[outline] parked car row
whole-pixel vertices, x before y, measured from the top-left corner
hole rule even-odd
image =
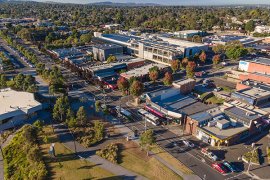
[[[226,174],[232,172],[238,172],[238,170],[235,165],[227,161],[222,161],[224,162],[215,162],[212,164],[212,168],[213,168],[222,174]],[[202,148],[201,151],[202,155],[203,154],[210,159],[214,161],[218,161],[219,159],[216,155],[207,148]]]
[[[225,162],[217,163],[213,163],[212,166],[213,168],[222,174],[225,174],[233,172],[238,172],[238,169],[233,164],[228,162],[229,161],[223,161]]]

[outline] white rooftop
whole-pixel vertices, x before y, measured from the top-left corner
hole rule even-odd
[[[14,91],[16,90],[12,90],[9,88],[5,88],[7,89],[0,89],[0,120],[3,120],[12,117],[25,114],[28,114],[36,111],[42,109],[42,107],[41,103],[40,103],[34,99],[34,95],[33,93]]]
[[[177,34],[187,34],[192,33],[190,34],[201,32],[198,30],[184,30],[182,31],[178,31],[174,33]]]
[[[123,73],[121,73],[121,77],[122,76],[126,78],[134,77],[138,77],[146,75],[149,73],[149,69],[155,66],[156,66],[160,69],[162,69],[168,67],[168,66],[158,63],[154,64],[153,62],[153,64],[149,64],[138,68],[133,69]]]

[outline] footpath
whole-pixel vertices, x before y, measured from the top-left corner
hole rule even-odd
[[[86,148],[84,147],[74,140],[73,136],[69,131],[64,125],[55,125],[54,127],[55,131],[63,145],[67,148],[74,152],[77,152],[77,155],[81,158],[83,158],[95,164],[104,169],[109,171],[114,174],[118,177],[127,180],[142,180],[146,179],[146,178],[142,176],[128,170],[116,164],[114,164],[102,158],[95,154],[95,149],[90,147],[91,148]]]

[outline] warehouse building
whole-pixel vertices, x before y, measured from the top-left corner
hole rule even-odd
[[[2,130],[10,128],[23,123],[23,121],[32,116],[34,116],[37,111],[42,110],[42,104],[35,100],[34,95],[33,93],[23,92],[16,91],[9,88],[5,88],[7,89],[1,89],[0,92],[0,100],[1,104],[0,109],[0,130]]]

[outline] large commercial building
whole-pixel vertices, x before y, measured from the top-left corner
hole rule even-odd
[[[226,104],[206,111],[197,113],[187,117],[185,124],[185,132],[192,135],[201,140],[213,146],[226,146],[238,143],[256,133],[260,133],[263,129],[269,125],[268,113],[260,110],[255,110],[247,109],[243,107],[235,106],[230,104]]]
[[[232,99],[238,100],[247,104],[258,107],[270,103],[270,87],[268,84],[262,83],[256,81],[250,80],[244,80],[237,84],[237,91],[232,93],[231,95]]]
[[[42,109],[42,104],[35,100],[34,95],[34,94],[26,92],[20,92],[12,90],[8,88],[4,89],[1,89],[0,92],[0,130],[2,130],[7,129],[19,124],[23,123],[23,121],[32,116],[38,111]]]
[[[93,55],[94,59],[102,61],[106,61],[107,60],[109,56],[114,55],[114,56],[117,55],[122,55],[123,53],[123,47],[119,45],[113,44],[99,44],[101,45],[97,45],[93,46]]]
[[[185,30],[183,31],[177,31],[173,33],[176,37],[184,39],[188,39],[194,37],[192,36],[196,36],[196,35],[201,37],[205,35],[206,33],[205,31],[193,30]]]
[[[243,60],[239,61],[239,65],[238,69],[240,70],[249,73],[246,75],[240,75],[239,78],[241,80],[248,80],[246,79],[257,81],[259,82],[270,83],[270,59],[268,58],[255,58],[257,59],[249,60]]]
[[[123,78],[130,79],[131,77],[135,77],[143,81],[145,79],[147,79],[149,73],[149,69],[155,66],[159,68],[160,71],[164,71],[163,70],[168,68],[168,66],[161,64],[156,63],[152,63],[150,64],[149,64],[136,68],[130,70],[120,74],[120,76],[125,77]]]
[[[181,89],[178,87],[168,87],[160,90],[154,91],[147,93],[146,98],[147,105],[153,109],[170,117],[178,119],[183,122],[185,120],[186,116],[189,116],[196,113],[205,111],[214,107],[214,104],[213,106],[209,106],[202,103],[195,99],[191,96],[189,95],[185,95],[181,93]]]
[[[161,36],[151,36],[153,37],[145,36],[147,37],[139,36],[128,35],[112,34],[103,34],[95,32],[94,36],[106,42],[114,43],[119,45],[124,46],[124,52],[141,58],[168,65],[170,65],[171,60],[179,58],[188,57],[194,55],[194,54],[203,50],[207,50],[208,48],[207,46],[202,44],[176,39],[169,38]]]
[[[247,45],[253,44],[261,42],[265,38],[258,38],[247,36],[243,36],[229,35],[225,35],[219,36],[216,35],[212,36],[208,36],[203,38],[203,42],[213,46],[218,44],[225,45],[228,43],[235,41],[237,41],[241,42],[244,46]]]

